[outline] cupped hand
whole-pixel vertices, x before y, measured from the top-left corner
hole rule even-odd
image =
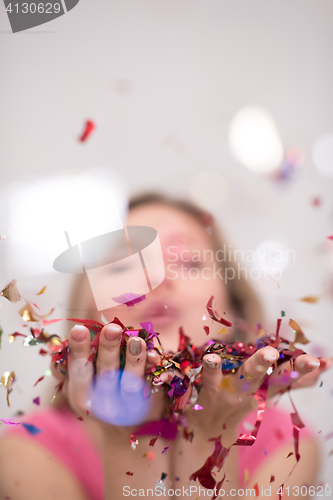
[[[214,353],[204,354],[203,359],[201,386],[199,394],[198,403],[203,409],[199,411],[191,410],[187,412],[189,423],[199,428],[201,433],[205,433],[211,437],[221,434],[222,428],[236,429],[241,420],[252,410],[257,407],[253,397],[263,383],[267,374],[279,358],[279,352],[271,346],[267,346],[258,350],[241,365],[235,373],[223,374],[223,361],[219,355]],[[324,369],[324,362],[320,363],[319,359],[309,354],[303,354],[296,358],[293,365],[288,361],[276,366],[269,377],[268,399],[290,388],[306,386],[314,384]],[[325,363],[326,369],[330,363]]]
[[[66,365],[52,364],[52,372],[58,380],[63,383],[62,392],[71,408],[82,417],[86,417],[90,410],[94,413],[94,408],[90,408],[91,391],[93,386],[99,390],[99,400],[96,404],[109,407],[112,413],[122,401],[130,401],[131,395],[143,389],[145,371],[161,360],[156,350],[147,351],[145,341],[139,337],[132,337],[127,341],[126,358],[124,370],[120,370],[120,353],[122,334],[122,329],[118,324],[111,323],[104,326],[100,334],[96,365],[87,359],[91,356],[90,335],[89,331],[86,327],[77,325],[70,331],[69,340],[69,353]],[[148,419],[152,421],[161,417],[163,410],[163,392],[157,393],[149,396],[153,403]],[[112,421],[112,416],[105,414],[105,421]],[[97,408],[96,413],[102,419],[101,410]],[[111,397],[115,401],[106,401]]]

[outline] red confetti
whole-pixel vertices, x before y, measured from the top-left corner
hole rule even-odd
[[[316,197],[312,199],[312,205],[317,207],[321,205],[322,203],[322,201],[320,197]]]
[[[45,350],[41,348],[39,352],[40,355],[44,356],[48,354],[49,353]]]
[[[333,235],[327,237],[328,239],[333,241]]]
[[[94,130],[95,129],[95,125],[93,121],[89,120],[87,120],[85,124],[85,127],[83,132],[79,139],[81,143],[82,142],[85,142]]]
[[[257,482],[253,487],[254,490],[255,488],[256,496],[259,496],[259,487]]]
[[[207,336],[208,334],[209,336],[209,327],[208,326],[204,326],[203,328]]]
[[[273,475],[271,475],[270,479],[270,483],[271,483],[275,481],[275,476]]]
[[[40,377],[34,385],[34,387],[45,378],[45,376],[41,376],[43,377]]]
[[[290,452],[287,456],[286,458],[288,458],[294,454],[293,452]]]
[[[212,455],[208,457],[203,467],[195,472],[190,476],[190,480],[196,481],[197,478],[200,484],[204,487],[208,489],[214,489],[216,482],[212,474],[213,467],[216,467],[218,471],[220,471],[230,451],[230,448],[225,448],[221,443],[221,435],[217,438],[208,439],[212,442],[215,442],[215,447],[214,451]]]
[[[206,307],[209,315],[213,320],[222,324],[225,326],[231,327],[232,325],[232,323],[228,321],[221,317],[220,319],[218,318],[217,317],[213,311],[212,305],[214,297],[212,295],[208,302]]]
[[[133,476],[133,472],[128,471],[127,470],[126,475],[131,476]]]
[[[154,446],[158,438],[156,437],[154,438],[152,438],[149,443],[149,446]]]
[[[82,416],[80,416],[76,418],[80,421],[83,421],[84,420]]]

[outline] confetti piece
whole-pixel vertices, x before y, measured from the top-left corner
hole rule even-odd
[[[275,481],[275,476],[273,475],[271,475],[270,479],[270,483],[271,483]]]
[[[224,334],[228,333],[225,327],[224,327],[217,333],[220,334]]]
[[[161,453],[163,454],[167,452],[169,448],[170,447],[165,447],[162,451]]]
[[[333,241],[333,235],[329,236],[327,238],[332,241]]]
[[[18,422],[15,422],[10,419],[0,419],[0,421],[7,425],[19,425],[22,423]]]
[[[255,489],[256,495],[257,496],[259,496],[259,487],[257,482],[253,487],[254,491]]]
[[[128,471],[127,470],[126,475],[131,476],[133,476],[133,472]]]
[[[44,293],[46,289],[46,286],[45,286],[35,295],[40,295]]]
[[[218,318],[215,314],[213,310],[212,304],[213,302],[214,296],[211,296],[206,306],[208,314],[213,320],[222,324],[225,326],[231,327],[232,325],[232,323],[221,317],[222,318]]]
[[[299,300],[303,302],[310,303],[316,303],[318,302],[320,298],[317,296],[308,296],[304,297],[300,299]]]
[[[294,320],[290,319],[289,324],[290,327],[294,330],[296,334],[296,339],[295,337],[294,343],[298,343],[305,344],[309,343],[302,330],[298,324]]]
[[[32,308],[31,304],[27,302],[26,302],[25,306],[23,306],[19,313],[25,322],[37,322],[47,317],[53,313],[54,312],[54,308],[52,308],[49,312],[49,313],[42,315],[38,315]]]
[[[41,432],[42,432],[42,430],[38,428],[31,424],[22,423],[22,425],[31,435],[35,435]]]
[[[113,300],[118,303],[123,304],[124,304],[129,307],[134,305],[146,299],[146,295],[139,295],[131,293],[123,293],[125,294],[116,297],[112,297],[112,301]]]
[[[244,379],[244,376],[241,374],[239,378],[242,379]]]
[[[44,376],[43,376],[39,378],[34,385],[34,387],[46,377]]]
[[[37,397],[33,399],[33,403],[37,405],[40,405],[40,397]]]
[[[85,123],[85,125],[84,130],[79,139],[81,143],[82,142],[85,142],[94,130],[95,129],[95,125],[93,121],[89,120],[88,119]]]
[[[5,297],[8,300],[13,303],[19,302],[22,298],[18,290],[17,285],[17,281],[18,280],[14,279],[1,291],[0,295]]]
[[[7,371],[6,373],[5,371],[0,380],[0,385],[3,385],[7,390],[7,406],[10,406],[9,397],[9,395],[12,391],[12,385],[15,380],[16,376],[14,371],[9,372]]]
[[[47,355],[49,353],[47,351],[41,348],[39,351],[39,354],[43,356]]]
[[[285,317],[285,311],[281,311],[281,317]]]
[[[77,418],[79,421],[83,421],[84,420],[82,416],[78,416]]]
[[[154,446],[158,438],[156,437],[154,438],[152,438],[149,443],[149,446]]]
[[[290,452],[287,456],[286,458],[288,458],[294,454],[293,452]]]
[[[323,382],[322,380],[319,386],[319,388],[323,387]]]
[[[204,326],[203,328],[207,336],[208,334],[209,336],[209,327],[208,326]]]
[[[234,387],[232,385],[232,378],[230,375],[226,375],[228,376],[223,377],[222,381],[220,385],[220,389],[222,389],[226,390],[231,393],[234,393],[235,391]]]
[[[253,377],[253,376],[246,372],[245,374],[245,378],[248,379],[252,379]]]
[[[311,202],[314,207],[319,207],[322,203],[322,201],[320,197],[314,197]]]
[[[196,411],[201,410],[203,410],[203,407],[198,404],[196,404],[191,408]]]
[[[244,474],[244,484],[248,481],[249,477],[249,470],[246,468],[245,467]]]

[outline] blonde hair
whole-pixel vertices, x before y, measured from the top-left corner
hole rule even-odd
[[[245,342],[252,341],[258,328],[258,323],[263,323],[263,314],[261,305],[256,293],[245,277],[241,274],[236,278],[229,280],[226,287],[230,303],[236,318],[234,334],[234,340],[241,340]],[[212,215],[202,209],[193,203],[182,199],[177,199],[163,194],[152,192],[148,192],[131,197],[129,204],[129,211],[145,205],[159,204],[175,208],[191,216],[204,227],[211,240],[212,248],[215,253],[224,247],[225,241],[221,232]],[[94,303],[92,294],[86,273],[77,276],[74,281],[73,291],[70,302],[69,313],[78,317],[87,317],[87,312],[90,319],[100,320],[101,315],[97,310],[85,307]],[[223,266],[235,271],[234,277],[237,275],[236,270],[237,262],[231,261],[228,257],[229,252],[226,252],[226,257]]]

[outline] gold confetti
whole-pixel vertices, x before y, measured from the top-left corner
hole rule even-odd
[[[0,295],[3,296],[9,300],[10,302],[15,303],[21,300],[21,296],[19,292],[17,287],[17,283],[16,279],[14,279],[2,290]]]
[[[6,373],[5,371],[0,380],[0,385],[2,385],[7,388],[7,405],[10,406],[9,397],[9,395],[12,391],[12,385],[15,379],[15,372],[13,371],[9,372],[7,371]]]
[[[294,343],[298,343],[305,344],[309,343],[309,340],[305,337],[304,333],[298,324],[294,320],[290,319],[289,324],[290,327],[294,330],[296,334],[296,339],[295,337]]]
[[[25,322],[37,322],[47,317],[53,313],[54,309],[53,307],[50,312],[46,314],[42,315],[37,314],[33,309],[31,304],[27,301],[26,303],[19,312]]]
[[[246,372],[245,373],[244,377],[247,379],[252,379],[253,377],[253,376]]]
[[[41,291],[36,294],[36,295],[40,295],[44,293],[46,289],[46,286],[45,286],[40,290]]]
[[[235,391],[234,387],[232,385],[232,378],[230,375],[226,375],[228,376],[223,377],[222,381],[220,385],[220,389],[222,389],[226,390],[231,393],[234,393]]]
[[[298,300],[305,302],[310,303],[317,303],[319,301],[320,297],[316,296],[308,296],[304,297]]]
[[[217,333],[220,334],[224,334],[228,333],[225,327],[224,327]]]
[[[246,468],[245,467],[244,474],[244,484],[248,481],[249,477],[249,470]]]

